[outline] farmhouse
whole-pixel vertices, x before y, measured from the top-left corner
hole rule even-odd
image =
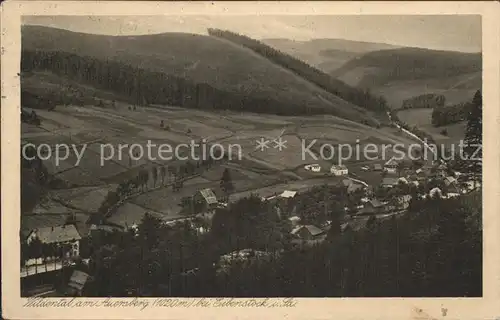
[[[362,190],[364,188],[363,185],[354,183],[352,183],[347,187],[347,191],[350,195],[350,193],[353,193],[359,190]]]
[[[457,181],[457,179],[451,176],[449,176],[444,179],[444,182],[447,187],[448,186],[455,184]]]
[[[384,177],[382,182],[382,186],[386,188],[391,188],[395,186],[399,183],[399,179],[395,177]]]
[[[54,244],[57,246],[63,247],[65,249],[64,254],[66,258],[76,257],[79,256],[79,244],[81,237],[74,225],[70,224],[66,225],[50,227],[43,227],[32,230],[27,237],[26,242],[29,245],[34,239],[39,239],[42,244]]]
[[[307,165],[306,164],[305,169],[313,172],[320,172],[321,170],[321,166],[318,164],[309,164],[311,165]]]
[[[364,205],[363,209],[360,210],[359,214],[375,214],[383,212],[385,209],[385,205],[377,199],[372,199],[374,200],[371,200]]]
[[[201,205],[202,212],[204,210],[212,209],[216,208],[216,207],[218,203],[217,198],[215,194],[212,189],[208,188],[204,189],[202,189],[195,193],[193,197],[193,202]]]
[[[298,193],[296,191],[292,191],[286,190],[282,192],[279,196],[279,197],[284,198],[291,198],[296,197],[294,196]]]
[[[295,228],[291,231],[291,234],[303,240],[319,240],[323,236],[325,232],[321,229],[313,225],[303,225]]]
[[[336,176],[348,175],[348,170],[346,166],[344,165],[333,165],[330,170],[330,172]]]
[[[399,165],[397,161],[393,158],[389,159],[384,165],[384,170],[389,173],[396,173],[398,165]]]

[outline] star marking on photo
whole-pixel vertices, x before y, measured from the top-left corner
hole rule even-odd
[[[257,146],[255,147],[256,151],[258,149],[260,149],[261,152],[270,147],[268,145],[270,141],[266,139],[262,138],[260,140],[256,140]]]
[[[273,141],[275,144],[274,148],[276,148],[280,151],[281,151],[286,148],[287,148],[286,145],[287,141],[282,139],[280,136],[278,139],[273,140]]]

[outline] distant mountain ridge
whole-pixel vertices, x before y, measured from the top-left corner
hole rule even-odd
[[[356,87],[369,89],[370,91],[385,97],[392,108],[400,108],[404,100],[424,94],[439,94],[445,96],[447,103],[458,104],[469,100],[476,90],[481,89],[482,85],[482,53],[467,53],[406,47],[402,48],[370,52],[349,61],[330,74],[346,83]]]
[[[414,80],[431,78],[452,77],[464,74],[472,73],[481,71],[482,64],[481,53],[466,53],[415,48],[402,48],[376,51],[367,53],[355,59],[351,60],[338,69],[330,73],[332,75],[352,85],[356,85],[361,87],[378,86],[394,81]],[[357,78],[352,77],[353,72],[362,75]]]
[[[315,39],[304,41],[298,41],[287,39],[264,39],[261,41],[268,45],[292,55],[328,73],[338,68],[348,61],[365,53],[373,51],[398,48],[401,46],[380,43],[368,42],[340,39]]]

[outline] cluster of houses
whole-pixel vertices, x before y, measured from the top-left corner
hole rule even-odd
[[[22,241],[29,246],[36,239],[43,245],[51,249],[48,257],[45,252],[44,258],[30,258],[23,262],[21,276],[29,276],[34,267],[39,272],[61,269],[64,263],[58,263],[58,259],[68,261],[72,261],[80,256],[80,241],[86,237],[91,237],[95,234],[132,229],[137,229],[146,212],[137,208],[129,208],[123,216],[119,213],[110,216],[101,225],[94,224],[87,228],[81,228],[82,224],[62,223],[22,230]],[[451,175],[445,164],[439,164],[433,167],[423,167],[416,170],[401,170],[398,161],[393,158],[383,164],[373,164],[373,171],[384,172],[380,187],[387,189],[396,188],[404,185],[417,187],[425,185],[429,180],[438,180],[443,188],[435,187],[430,190],[423,188],[426,192],[417,193],[420,198],[434,197],[451,198],[470,191],[475,188],[476,183],[469,181],[456,172]],[[372,186],[355,179],[346,177],[341,181],[348,194],[357,193],[362,195],[360,202],[355,209],[349,208],[343,208],[351,217],[355,217],[384,214],[404,211],[409,207],[412,195],[399,193],[389,201],[375,198]],[[154,213],[168,225],[174,225],[180,222],[189,222],[202,234],[210,229],[210,223],[216,209],[227,207],[227,200],[222,194],[218,196],[211,188],[198,190],[193,196],[183,198],[183,206],[196,213],[188,218],[165,221],[163,215]],[[301,219],[296,212],[290,212],[287,216],[291,226],[291,236],[297,241],[304,243],[312,243],[325,240],[329,225],[319,226],[307,224],[301,224]],[[296,197],[298,191],[288,190],[266,197],[262,197],[262,201],[281,200],[286,201]],[[81,290],[89,275],[82,273],[76,273],[70,281],[74,290]],[[329,172],[335,176],[348,176],[348,168],[344,165],[332,165]],[[310,164],[305,169],[315,172],[321,172],[321,167],[316,164]],[[259,256],[259,253],[242,251],[237,256],[246,255]],[[200,218],[205,222],[203,226],[196,225],[193,217]],[[221,257],[221,262],[224,266],[224,261],[236,257],[232,255],[228,258]],[[352,223],[342,224],[342,229]],[[45,268],[38,267],[45,264]],[[406,190],[411,188],[400,188]]]
[[[332,165],[330,168],[330,174],[331,174],[335,176],[344,176],[348,175],[348,170],[347,166],[340,164],[338,165]],[[322,168],[319,164],[309,164],[304,166],[304,168],[308,171],[314,172],[317,173],[321,172]]]
[[[21,233],[21,241],[26,245],[24,250],[35,251],[29,248],[36,240],[44,249],[38,249],[22,262],[21,273],[22,278],[37,274],[59,270],[68,265],[74,265],[76,260],[80,259],[80,245],[83,238],[98,238],[100,235],[117,231],[136,230],[147,211],[131,204],[124,204],[131,206],[106,219],[102,224],[92,224],[88,225],[88,221],[80,221],[76,223],[67,223],[63,217],[45,224],[42,222],[51,219],[39,219],[30,223],[31,217],[23,218],[24,222]],[[227,206],[226,202],[218,200],[215,192],[211,189],[206,188],[198,191],[189,200],[198,207],[200,213],[195,216],[173,220],[166,220],[164,215],[153,212],[148,213],[161,219],[167,225],[171,226],[181,223],[190,223],[200,233],[208,232],[210,223],[216,208]],[[199,221],[203,222],[200,226]]]

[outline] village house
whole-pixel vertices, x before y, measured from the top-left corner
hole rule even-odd
[[[360,211],[359,214],[363,215],[368,214],[376,214],[381,213],[385,211],[385,205],[377,199],[373,199],[369,201],[368,201]]]
[[[447,176],[444,180],[444,182],[447,187],[451,185],[454,185],[457,181],[457,179],[456,178],[451,176]]]
[[[355,183],[351,183],[347,188],[347,192],[350,194],[355,192],[359,190],[363,190],[364,188],[364,186],[360,184]]]
[[[26,243],[29,245],[33,240],[38,239],[43,244],[53,244],[59,247],[62,247],[64,251],[63,252],[65,258],[74,258],[79,256],[80,243],[81,237],[76,228],[75,225],[69,224],[60,226],[44,227],[38,228],[31,231],[26,239]]]
[[[303,226],[298,226],[291,231],[291,234],[297,237],[302,240],[321,240],[325,234],[325,231],[313,225],[301,225]]]
[[[398,179],[398,183],[401,183],[408,184],[409,182],[405,177],[401,177]]]
[[[382,171],[383,169],[382,165],[380,164],[374,164],[374,169],[372,170],[377,171]]]
[[[306,164],[305,169],[313,172],[320,172],[321,170],[321,166],[318,164],[309,164],[311,165],[307,165]]]
[[[333,165],[330,170],[331,173],[336,176],[340,176],[347,175],[348,173],[348,168],[344,165]]]
[[[213,190],[209,188],[205,188],[200,190],[193,195],[193,202],[197,208],[198,210],[196,211],[205,211],[212,210],[216,209],[216,208],[218,204],[217,198]]]
[[[288,199],[289,198],[294,198],[297,193],[296,191],[294,191],[286,190],[282,192],[279,196],[280,198],[284,198]]]
[[[381,185],[386,188],[391,188],[395,186],[399,183],[399,179],[396,177],[384,177],[382,181]]]
[[[397,171],[398,165],[399,165],[397,161],[393,158],[389,159],[384,165],[384,170],[389,173],[396,173]]]
[[[441,177],[443,178],[447,176],[447,168],[445,164],[440,164],[436,166],[435,166],[433,170],[434,171],[433,174],[434,177]]]
[[[343,186],[346,187],[347,187],[347,193],[351,194],[359,190],[363,190],[364,188],[364,186],[360,184],[354,182],[350,179],[343,179],[342,182]]]

